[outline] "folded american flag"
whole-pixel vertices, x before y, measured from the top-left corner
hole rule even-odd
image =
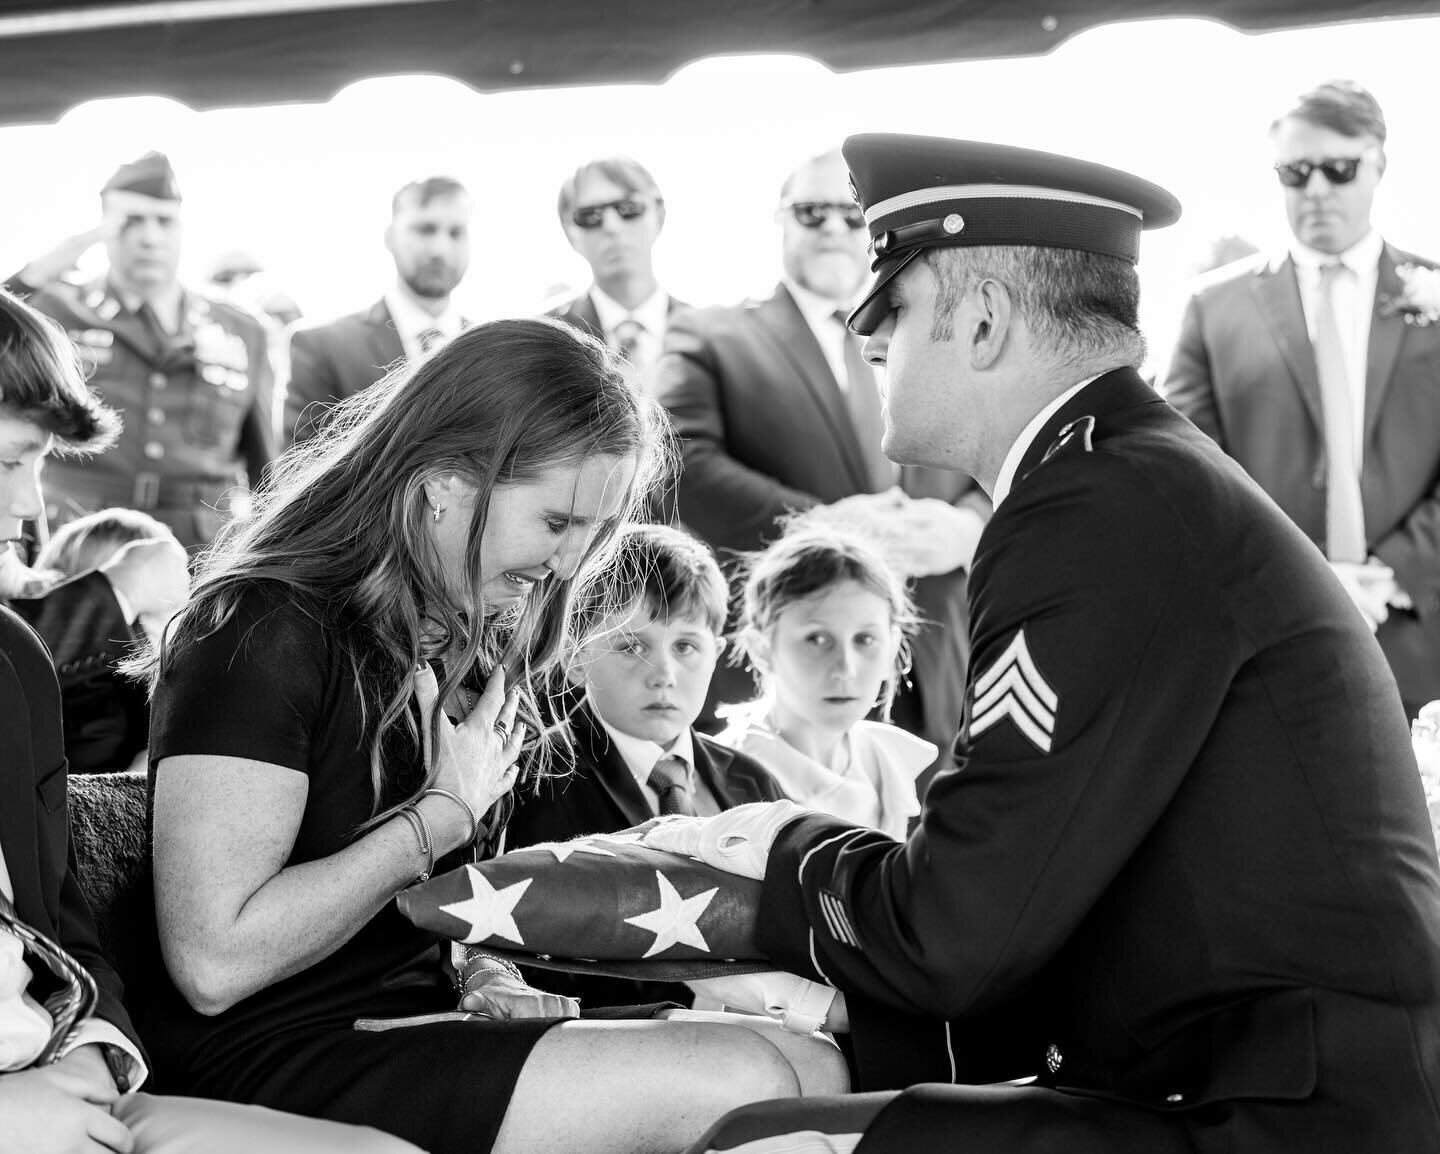
[[[639,845],[639,834],[622,833],[533,846],[452,871],[402,892],[397,899],[401,911],[416,925],[458,942],[480,945],[518,960],[545,959],[558,968],[669,979],[739,970],[729,961],[751,962],[744,969],[761,968],[754,932],[761,883],[719,870],[693,859]]]

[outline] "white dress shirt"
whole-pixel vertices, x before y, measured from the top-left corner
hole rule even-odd
[[[659,813],[659,795],[647,782],[656,764],[664,758],[673,756],[681,758],[687,767],[696,814],[700,816],[710,816],[721,812],[721,805],[696,772],[692,734],[689,727],[684,728],[668,750],[656,743],[621,732],[606,721],[591,702],[591,709],[622,758],[654,813]]]
[[[401,341],[407,360],[418,360],[424,355],[419,335],[427,329],[439,330],[442,340],[448,340],[459,334],[465,327],[464,318],[452,303],[448,301],[443,311],[437,315],[429,312],[418,304],[409,293],[395,285],[385,295],[384,300]]]
[[[663,288],[658,288],[634,309],[628,309],[596,286],[592,286],[589,293],[607,342],[614,349],[619,349],[619,339],[616,333],[617,327],[627,320],[635,322],[639,327],[635,335],[634,361],[637,378],[642,383],[649,380],[661,353],[670,311],[670,298]]]
[[[1357,469],[1362,465],[1368,348],[1383,238],[1372,230],[1349,249],[1338,255],[1322,253],[1295,242],[1290,249],[1309,335],[1314,342],[1322,266],[1339,261],[1347,271],[1336,278],[1333,288],[1333,301],[1351,401],[1354,459]]]
[[[23,1069],[31,1063],[48,1041],[51,1024],[50,1016],[25,992],[30,974],[17,949],[19,940],[0,928],[0,996],[0,1071]],[[148,1076],[148,1069],[133,1043],[114,1024],[92,1017],[81,1024],[62,1056],[84,1045],[96,1043],[114,1044],[130,1056],[130,1090],[136,1090]],[[0,892],[13,901],[14,891],[3,849],[0,845]]]

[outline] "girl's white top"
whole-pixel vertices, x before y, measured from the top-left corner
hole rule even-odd
[[[735,718],[716,740],[752,757],[769,771],[789,797],[804,807],[829,813],[854,823],[877,828],[901,841],[906,837],[909,820],[920,812],[915,779],[934,761],[938,747],[895,726],[873,721],[860,721],[846,734],[844,768],[836,771],[797,750],[775,731],[765,713]]]

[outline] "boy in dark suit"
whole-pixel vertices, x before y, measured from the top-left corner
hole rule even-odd
[[[618,831],[667,813],[713,814],[747,802],[778,800],[785,796],[771,775],[756,761],[694,731],[720,652],[729,591],[717,563],[703,544],[679,530],[659,525],[634,525],[621,533],[615,561],[618,593],[609,604],[582,607],[567,678],[582,695],[570,718],[574,750],[574,773],[543,782],[536,793],[520,803],[506,830],[507,849]],[[690,998],[682,986],[601,978],[572,980],[550,972],[531,976],[542,988],[579,996],[585,1005]]]
[[[728,593],[723,575],[705,545],[677,529],[658,525],[635,525],[622,533],[616,559],[620,593],[610,605],[583,608],[567,678],[583,696],[571,717],[575,762],[573,774],[543,783],[536,795],[519,805],[507,831],[507,848],[624,829],[665,813],[713,814],[746,802],[781,799],[785,796],[769,773],[752,758],[726,748],[693,730],[720,653]]]

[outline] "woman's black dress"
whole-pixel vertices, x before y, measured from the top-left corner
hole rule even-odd
[[[253,1103],[339,1121],[368,1124],[400,1136],[435,1154],[476,1154],[491,1148],[527,1054],[555,1019],[442,1023],[377,1032],[355,1031],[356,1018],[405,1016],[455,1009],[457,994],[441,962],[447,945],[413,926],[390,904],[325,960],[209,1018],[193,1011],[168,982],[143,1019],[143,1032],[165,1090]],[[216,755],[259,760],[306,774],[309,791],[289,865],[325,858],[348,846],[372,812],[370,746],[342,633],[283,595],[263,586],[245,596],[231,621],[209,637],[172,650],[155,696],[150,751],[152,767],[176,755]],[[417,788],[421,760],[412,746],[392,755],[404,768],[383,805],[401,800]],[[436,870],[459,866],[458,854]]]

